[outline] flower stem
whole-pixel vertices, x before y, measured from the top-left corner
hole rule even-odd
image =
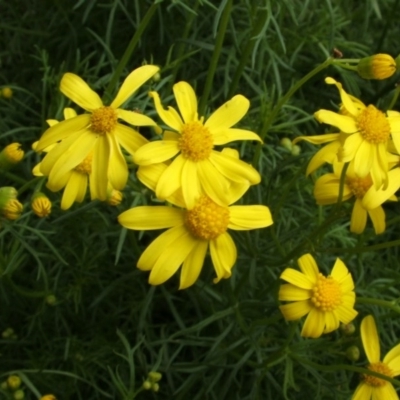
[[[376,305],[382,307],[387,308],[395,312],[400,314],[400,306],[397,305],[395,301],[388,301],[374,298],[356,297],[356,302],[360,304],[365,304]]]
[[[111,94],[115,87],[136,46],[140,39],[143,33],[149,24],[154,14],[158,7],[161,2],[156,0],[147,11],[140,23],[137,29],[123,55],[117,66],[107,87],[104,93],[103,97],[103,101],[107,101],[111,98]]]
[[[222,16],[215,43],[214,50],[210,63],[206,80],[204,91],[201,97],[198,109],[199,113],[199,116],[203,116],[205,113],[208,98],[210,93],[214,75],[216,70],[219,57],[221,53],[223,41],[224,39],[230,15],[233,0],[227,0]]]

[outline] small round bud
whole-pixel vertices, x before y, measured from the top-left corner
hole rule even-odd
[[[8,385],[7,381],[4,381],[0,383],[0,387],[2,390],[6,390],[8,389]]]
[[[152,383],[147,380],[145,381],[144,381],[142,385],[143,389],[148,390],[150,390],[152,387]]]
[[[15,375],[12,375],[8,377],[7,382],[8,388],[15,390],[19,388],[21,384],[21,380],[19,376]]]
[[[123,194],[120,191],[113,189],[107,191],[107,201],[106,199],[107,204],[111,205],[112,206],[116,206],[120,204],[123,198]]]
[[[354,345],[346,349],[346,357],[351,361],[356,361],[359,359],[360,355],[360,351],[358,347]]]
[[[152,390],[155,392],[158,392],[159,390],[159,385],[158,383],[154,383],[152,386]]]
[[[14,334],[14,330],[12,328],[9,328],[5,329],[2,333],[2,337],[5,339],[9,338]]]
[[[46,195],[40,192],[36,192],[32,197],[31,204],[32,209],[36,216],[40,217],[41,218],[47,217],[51,212],[52,203]]]
[[[346,335],[349,336],[353,334],[354,334],[356,329],[354,324],[353,323],[345,324],[342,323],[340,326],[340,330]]]
[[[13,394],[13,398],[16,400],[23,400],[25,398],[25,394],[23,390],[20,389],[16,390]]]
[[[156,72],[154,76],[153,74],[152,80],[155,82],[156,82],[160,81],[161,77],[161,74],[158,72]]]
[[[13,94],[13,92],[11,88],[9,87],[4,87],[6,88],[2,88],[1,92],[1,96],[4,98],[8,99],[12,98]]]
[[[11,168],[22,160],[24,156],[24,152],[21,147],[21,143],[14,142],[4,147],[0,153],[0,168],[6,170],[10,169]]]
[[[293,145],[291,152],[293,156],[298,156],[301,152],[301,147],[298,145]]]
[[[51,294],[47,296],[46,296],[45,300],[48,305],[52,306],[56,305],[57,301],[57,299],[55,295]]]
[[[162,376],[162,374],[156,371],[152,371],[148,373],[148,379],[153,382],[157,382],[161,380]]]
[[[47,394],[43,396],[39,399],[42,400],[57,400],[55,396],[52,394]]]
[[[10,199],[2,209],[2,213],[5,218],[12,221],[17,219],[19,218],[21,214],[23,209],[23,205],[17,200],[16,199],[12,199],[11,201]]]
[[[387,54],[375,54],[375,55],[363,58],[359,62],[357,67],[357,71],[360,76],[365,79],[376,79],[380,80],[388,78],[392,76],[396,71],[396,62],[393,57]]]
[[[292,145],[293,147],[292,141],[288,138],[285,137],[280,140],[280,145],[290,151],[292,150]]]

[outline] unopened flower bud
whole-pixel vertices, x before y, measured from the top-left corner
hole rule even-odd
[[[21,384],[21,380],[19,376],[15,375],[12,375],[8,377],[7,381],[7,385],[9,389],[15,390],[19,388]]]
[[[48,216],[51,212],[52,203],[46,195],[40,192],[36,192],[32,197],[31,204],[32,209],[35,214],[36,215],[41,218]]]
[[[8,388],[8,386],[7,381],[4,381],[0,383],[0,388],[3,390],[7,390]]]
[[[19,218],[21,214],[23,209],[23,206],[18,200],[14,199],[10,199],[5,205],[2,209],[1,211],[4,217],[9,220],[13,221]]]
[[[6,87],[1,89],[1,96],[4,98],[8,99],[12,98],[13,94],[13,92],[11,88],[10,87]]]
[[[56,305],[57,301],[57,299],[55,295],[51,294],[47,296],[46,296],[45,300],[48,305],[52,306]]]
[[[375,54],[375,55],[363,58],[359,62],[357,67],[357,71],[362,78],[367,79],[376,79],[380,80],[388,78],[392,76],[396,71],[396,62],[393,57],[387,54]]]
[[[293,147],[292,141],[288,138],[284,137],[286,138],[282,138],[280,142],[281,146],[282,146],[288,150],[291,151],[292,149],[292,145]]]
[[[360,351],[358,347],[354,345],[346,349],[346,357],[351,361],[356,361],[359,359],[360,355]]]
[[[298,145],[293,145],[292,149],[291,150],[292,155],[294,156],[298,156],[301,152],[301,147]]]
[[[114,189],[109,189],[107,192],[107,201],[106,199],[107,204],[111,205],[112,206],[116,206],[120,204],[123,198],[123,196],[122,192],[119,191]]]
[[[24,156],[24,152],[21,148],[21,144],[16,142],[10,144],[3,148],[3,149],[0,153],[0,168],[5,169],[9,169],[13,166],[20,162],[23,158]]]
[[[162,374],[156,371],[152,371],[148,373],[148,379],[152,381],[153,382],[157,382],[161,380],[162,376]]]
[[[144,381],[142,385],[143,389],[148,390],[150,390],[152,387],[152,383],[150,381],[146,380],[147,381]]]
[[[14,334],[14,330],[11,328],[6,328],[2,333],[2,337],[5,339],[9,338]]]
[[[23,400],[25,398],[25,394],[23,390],[20,389],[16,390],[13,394],[13,396],[14,400]]]
[[[39,399],[42,400],[57,400],[55,396],[51,394],[48,394],[43,396]]]
[[[152,390],[155,392],[158,392],[159,390],[159,385],[158,383],[154,383],[152,386]]]
[[[345,324],[341,323],[340,328],[340,329],[343,333],[344,334],[348,336],[353,335],[356,329],[354,324],[353,323]]]

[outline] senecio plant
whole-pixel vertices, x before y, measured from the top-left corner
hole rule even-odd
[[[53,400],[67,398],[103,399],[110,398],[132,399],[147,395],[167,399],[300,399],[310,395],[317,399],[397,400],[400,383],[400,324],[398,251],[396,194],[400,188],[400,112],[396,110],[399,85],[384,95],[380,81],[393,83],[399,60],[383,53],[347,58],[337,49],[327,52],[327,58],[291,84],[285,93],[273,94],[259,86],[258,98],[243,82],[252,82],[245,64],[267,21],[268,9],[261,7],[249,36],[229,87],[219,88],[219,68],[234,3],[230,0],[220,4],[211,59],[202,66],[205,78],[182,71],[195,53],[185,54],[185,35],[175,61],[157,59],[148,37],[142,53],[137,46],[158,11],[167,7],[161,0],[153,3],[138,23],[137,30],[117,65],[98,68],[96,77],[71,63],[63,64],[57,78],[46,82],[53,96],[43,107],[45,118],[37,118],[35,135],[28,144],[17,130],[2,136],[0,206],[2,249],[0,256],[1,310],[16,306],[12,314],[4,312],[0,354],[4,353],[0,393],[8,398]],[[313,81],[326,97],[309,112],[297,106]],[[24,341],[12,325],[19,320],[19,308],[28,307],[31,314]],[[19,100],[19,86],[3,87],[0,101],[3,110]],[[79,339],[82,327],[93,336],[97,353],[90,353],[92,337],[83,344]],[[174,2],[188,13],[187,36],[198,13]],[[368,86],[370,95],[364,96],[351,81]],[[8,351],[18,341],[29,350]],[[52,352],[61,365],[46,360],[44,356]],[[41,357],[29,344],[41,342]],[[7,359],[11,353],[22,359],[15,365]],[[37,342],[30,338],[40,331],[46,337]],[[385,348],[382,359],[378,330]],[[29,303],[13,300],[14,296],[29,299]],[[393,264],[393,278],[386,270]],[[37,299],[43,303],[32,310]]]

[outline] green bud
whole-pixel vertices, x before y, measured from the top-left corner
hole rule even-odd
[[[293,145],[292,149],[291,150],[292,155],[294,156],[298,156],[301,152],[301,147],[298,145]]]
[[[152,387],[152,383],[150,381],[146,380],[147,381],[144,381],[142,385],[143,389],[148,390],[150,390]]]
[[[152,390],[155,392],[158,392],[159,390],[159,385],[158,383],[154,383],[152,386]]]
[[[353,323],[345,324],[342,323],[340,326],[340,330],[346,335],[349,336],[353,334],[354,334],[356,329],[354,324]]]
[[[19,376],[15,375],[10,375],[7,380],[7,384],[10,389],[15,390],[19,388],[21,384],[21,380]]]
[[[288,138],[284,137],[286,138],[282,138],[280,142],[281,146],[285,148],[290,151],[292,150],[292,141]]]
[[[360,351],[358,347],[354,345],[346,349],[346,357],[351,361],[356,361],[359,359],[360,355]]]
[[[153,382],[157,382],[161,380],[162,376],[162,374],[158,372],[154,371],[152,371],[148,373],[148,379]]]
[[[13,394],[13,398],[16,400],[23,400],[25,398],[25,394],[23,390],[20,389],[16,391]]]

